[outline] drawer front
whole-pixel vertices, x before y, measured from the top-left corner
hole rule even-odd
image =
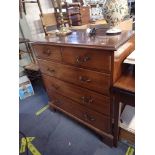
[[[53,97],[52,95],[53,101],[52,103],[65,111],[86,122],[103,131],[110,133],[110,118],[107,116],[105,116],[92,110],[88,109],[85,107],[61,95],[57,94],[56,93]]]
[[[33,45],[33,48],[35,52],[36,57],[38,58],[45,59],[49,59],[59,61],[61,61],[61,52],[60,47],[47,45],[40,45],[36,44],[38,45]]]
[[[103,95],[98,94],[92,91],[79,87],[72,84],[67,83],[52,77],[44,75],[43,78],[46,88],[50,91],[54,93],[55,92],[59,93],[81,104],[82,105],[86,106],[86,107],[101,113],[103,114],[110,115],[110,98]]]
[[[63,47],[62,52],[62,61],[65,63],[81,67],[92,69],[99,71],[105,72],[106,73],[110,73],[111,71],[111,57],[110,52],[107,52],[102,50],[98,50],[90,49],[79,48]]]
[[[39,60],[39,65],[42,72],[50,76],[52,76],[65,81],[81,86],[85,88],[86,88],[99,92],[103,94],[109,95],[110,93],[110,75],[93,71],[91,71],[84,69],[79,68],[71,66],[65,65],[58,63],[43,60]]]

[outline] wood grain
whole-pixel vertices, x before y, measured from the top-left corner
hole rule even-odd
[[[94,111],[92,111],[92,110],[85,107],[61,95],[57,94],[56,93],[53,97],[53,101],[52,103],[76,117],[77,117],[82,120],[85,121],[90,124],[99,129],[108,133],[112,132],[111,131],[110,125],[111,123],[110,118]]]
[[[84,88],[76,86],[72,84],[67,83],[52,77],[45,75],[43,75],[44,84],[48,90],[48,95],[49,93],[51,97],[55,92],[63,95],[77,102],[86,107],[101,113],[103,114],[110,115],[110,98],[106,96],[102,95],[99,94]]]
[[[107,51],[112,52],[116,50],[133,36],[134,36],[134,32],[132,31],[121,31],[123,32],[119,35],[111,36],[106,35],[106,33],[107,29],[99,29],[101,30],[97,30],[97,33],[95,37],[89,37],[85,30],[81,31],[73,31],[72,34],[63,37],[61,36],[55,36],[57,35],[50,36],[46,36],[46,38],[44,34],[33,35],[31,40],[33,43],[31,44],[37,44],[35,43],[50,45],[68,47],[79,47],[83,48],[109,50]]]
[[[110,86],[111,85],[110,80],[110,76],[109,74],[101,73],[89,70],[84,69],[71,66],[58,63],[42,60],[37,60],[39,61],[39,65],[42,72],[43,73],[56,78],[78,85],[88,89],[93,90],[102,94],[110,95]]]
[[[33,45],[33,46],[35,53],[36,57],[38,58],[50,60],[54,60],[62,62],[61,61],[61,54],[60,49],[61,51],[60,47],[47,45],[43,45],[37,44],[38,45]]]
[[[108,51],[98,50],[92,50],[81,48],[76,48],[66,47],[62,49],[62,60],[64,63],[76,66],[81,67],[92,69],[96,69],[95,70],[107,73],[110,73],[111,71],[111,53],[107,52]]]
[[[114,83],[118,80],[121,75],[123,71],[123,62],[128,55],[133,51],[134,51],[135,47],[135,36],[134,36],[130,38],[128,42],[127,42],[123,45],[123,49],[120,50],[122,50],[121,54],[117,55],[119,54],[115,55],[114,63],[113,76],[113,83]],[[116,53],[118,52],[116,51],[115,51]],[[122,48],[121,46],[120,48]]]

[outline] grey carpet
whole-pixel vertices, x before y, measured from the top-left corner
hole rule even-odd
[[[33,86],[34,87],[35,95],[29,97],[24,100],[20,101],[19,105],[20,107],[19,122],[20,122],[19,126],[19,130],[23,132],[27,137],[36,137],[32,142],[35,147],[40,151],[42,155],[125,155],[126,149],[127,151],[127,146],[121,143],[120,142],[117,148],[111,148],[101,142],[99,136],[92,131],[63,114],[59,112],[54,112],[48,109],[38,116],[34,115],[38,110],[43,107],[48,103],[48,98],[46,93],[42,85],[43,84],[39,82],[35,82]],[[21,134],[20,137],[21,140]]]

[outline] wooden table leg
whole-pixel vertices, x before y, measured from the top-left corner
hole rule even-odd
[[[119,101],[120,103],[119,97],[121,97],[117,94],[115,95],[114,110],[114,146],[117,147],[118,138],[119,134],[119,117],[120,113],[119,110]]]

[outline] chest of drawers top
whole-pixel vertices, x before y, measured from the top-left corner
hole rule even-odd
[[[134,37],[134,31],[124,31],[119,35],[112,36],[108,36],[104,34],[102,34],[104,31],[99,35],[98,33],[94,38],[89,37],[86,33],[81,31],[76,31],[78,32],[74,32],[70,35],[62,37],[55,36],[47,37],[42,37],[38,38],[38,40],[33,42],[32,45],[39,63],[42,74],[43,73],[50,76],[53,76],[59,79],[63,79],[69,82],[76,83],[83,87],[87,88],[91,88],[97,92],[102,93],[109,95],[109,89],[114,79],[116,80],[119,75],[117,72],[120,61],[116,66],[114,63],[114,56],[115,52],[121,53],[120,52],[121,47],[123,47],[123,51],[130,49],[131,52],[130,45],[131,45],[129,41],[128,46],[124,46],[127,43],[123,43],[127,40],[129,40]],[[124,54],[120,54],[123,55],[121,62],[125,56]],[[101,41],[105,43],[101,45]],[[117,70],[114,72],[114,68]]]
[[[112,36],[108,35],[106,35],[106,30],[108,29],[100,29],[96,31],[96,36],[94,37],[89,37],[89,34],[86,33],[86,31],[81,31],[83,30],[77,31],[73,31],[72,34],[71,34],[67,36],[58,36],[54,35],[50,36],[46,36],[46,38],[44,34],[41,34],[33,36],[32,40],[33,44],[37,43],[44,44],[62,46],[77,47],[93,49],[100,49],[104,50],[113,51],[117,50],[117,49],[134,35],[134,31],[123,31],[121,34]]]

